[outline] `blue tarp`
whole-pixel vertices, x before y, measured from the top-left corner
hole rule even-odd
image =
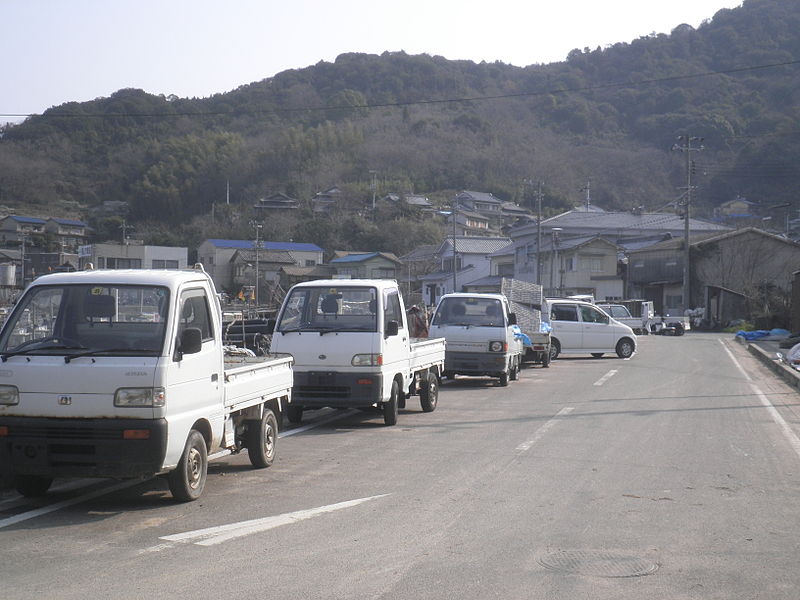
[[[766,338],[766,337],[779,338],[787,337],[791,334],[788,330],[782,329],[774,329],[768,330],[745,331],[741,330],[736,333],[736,337],[743,337],[745,340],[750,341]]]

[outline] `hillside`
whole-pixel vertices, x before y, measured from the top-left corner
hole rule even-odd
[[[608,209],[658,209],[674,201],[685,184],[684,157],[669,150],[681,133],[704,138],[704,152],[694,153],[697,214],[711,215],[714,207],[739,195],[766,205],[797,202],[793,183],[800,152],[800,36],[800,4],[792,0],[746,0],[739,9],[722,10],[697,29],[682,24],[668,35],[655,35],[605,48],[572,50],[565,62],[523,68],[399,53],[341,55],[334,61],[294,70],[205,99],[164,98],[130,88],[91,102],[65,104],[6,129],[0,141],[0,204],[19,213],[83,217],[104,200],[124,200],[131,206],[128,218],[142,235],[160,243],[189,243],[204,237],[247,236],[248,215],[234,207],[250,207],[258,198],[279,190],[305,202],[319,191],[338,185],[355,206],[371,199],[370,170],[378,171],[378,194],[413,191],[445,203],[457,189],[488,190],[504,200],[531,203],[525,179],[544,181],[546,206],[551,212],[581,201],[584,184],[591,179],[592,202]],[[264,224],[269,237],[353,247],[376,244],[383,250],[402,253],[412,241],[401,234],[384,240],[387,229],[353,213],[335,221],[319,219],[302,209],[297,217]],[[431,223],[420,223],[415,236],[424,241],[437,235]],[[94,223],[101,235],[116,236],[116,221]],[[216,210],[213,224],[208,217],[213,203],[224,203],[228,184],[232,206]],[[383,217],[402,226],[409,215],[389,214]]]

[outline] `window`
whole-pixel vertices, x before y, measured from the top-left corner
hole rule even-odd
[[[609,322],[608,316],[602,313],[602,312],[591,306],[580,306],[581,314],[583,322],[590,323],[599,323],[608,324]]]
[[[315,260],[307,259],[305,261],[305,266],[308,267],[314,267],[316,264]]]
[[[105,268],[110,269],[142,269],[141,259],[135,258],[125,258],[105,257]]]
[[[392,320],[396,321],[402,330],[404,327],[403,314],[400,306],[399,295],[397,291],[390,291],[385,298],[384,315],[384,328]]]
[[[183,293],[181,301],[181,308],[179,324],[179,336],[184,329],[188,327],[200,328],[203,341],[207,341],[213,339],[210,313],[204,291],[200,289],[196,290],[189,290]]]
[[[372,270],[372,276],[376,278],[393,279],[396,275],[396,270],[393,268],[377,268]]]
[[[575,261],[574,257],[569,256],[571,257],[566,257],[564,262],[565,266],[565,268],[564,266],[565,271],[575,271]]]
[[[581,257],[580,261],[581,263],[581,270],[596,273],[603,271],[603,257]]]
[[[179,269],[179,264],[177,260],[172,260],[152,259],[152,269]]]
[[[508,263],[504,264],[498,264],[498,275],[503,276],[507,276],[512,277],[514,274],[514,263]]]
[[[551,313],[551,319],[558,321],[571,321],[578,322],[577,305],[572,305],[556,304],[552,306]]]

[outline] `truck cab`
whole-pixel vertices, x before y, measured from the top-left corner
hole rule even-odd
[[[453,378],[457,375],[489,376],[498,378],[501,386],[507,386],[510,380],[517,380],[522,362],[523,344],[516,332],[516,315],[511,312],[507,298],[500,294],[462,293],[445,294],[439,301],[432,320],[429,332],[430,337],[438,337],[447,339],[447,348],[445,362],[445,376]]]

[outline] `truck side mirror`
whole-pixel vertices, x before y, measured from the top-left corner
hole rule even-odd
[[[188,327],[182,331],[177,349],[178,357],[179,361],[184,354],[192,354],[200,352],[202,345],[202,333],[200,328],[192,327]]]
[[[512,312],[513,313],[509,313],[508,318],[508,324],[511,325],[516,325],[517,323],[517,319],[516,314]]]
[[[268,319],[266,325],[266,333],[269,334],[273,334],[275,329],[276,324],[276,320],[274,319]]]
[[[389,337],[398,335],[399,331],[399,322],[395,320],[391,320],[387,322],[385,329],[385,337]]]

